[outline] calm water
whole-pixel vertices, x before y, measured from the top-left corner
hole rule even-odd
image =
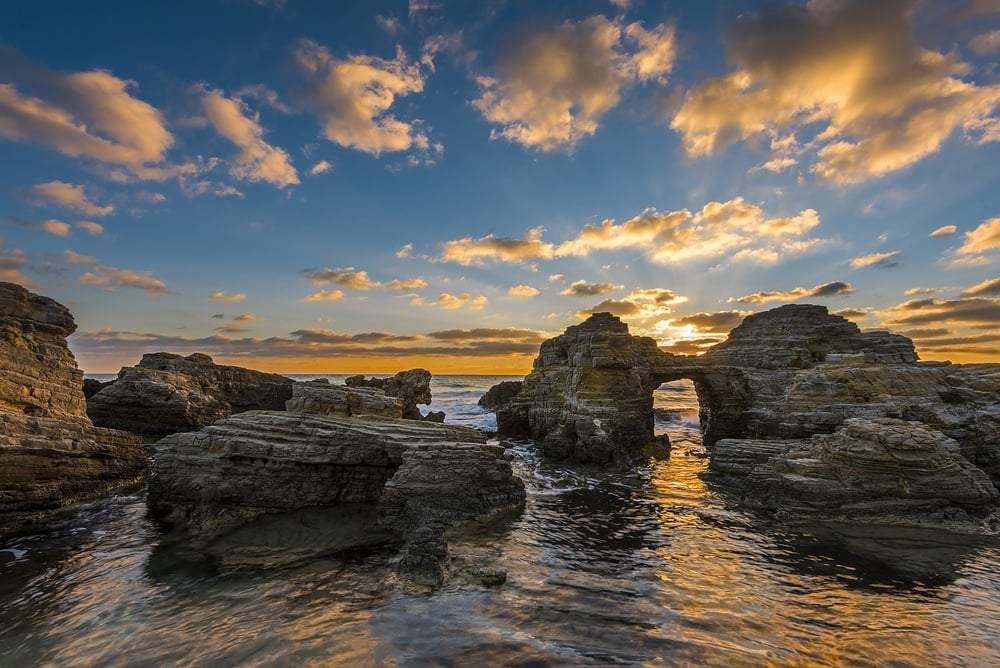
[[[384,566],[393,552],[372,551],[313,561],[296,568],[220,573],[175,559],[145,515],[143,490],[98,501],[32,535],[0,539],[0,665],[103,666],[159,665],[470,666],[680,665],[997,665],[1000,661],[1000,544],[937,533],[835,528],[782,528],[735,510],[701,477],[707,465],[696,424],[697,403],[690,386],[659,390],[655,402],[674,417],[657,424],[674,440],[672,455],[626,475],[540,464],[528,443],[514,446],[515,466],[529,488],[526,509],[500,526],[466,528],[451,539],[455,566],[504,568],[510,574],[506,584],[490,590],[457,578],[436,592],[410,590],[385,578]],[[433,410],[446,410],[450,422],[489,427],[493,421],[474,402],[498,377],[435,377]]]

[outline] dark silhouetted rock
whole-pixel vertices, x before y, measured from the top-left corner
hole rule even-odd
[[[367,378],[362,375],[357,375],[345,379],[345,385],[357,388],[365,387],[380,389],[388,396],[400,398],[403,402],[403,418],[408,419],[425,419],[416,404],[431,404],[432,398],[430,387],[431,373],[426,370],[418,368],[400,372],[389,378]]]

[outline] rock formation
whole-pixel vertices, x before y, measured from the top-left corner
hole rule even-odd
[[[140,479],[148,469],[148,458],[139,439],[128,433],[95,427],[86,415],[82,375],[66,343],[66,337],[75,331],[76,325],[69,311],[54,300],[34,294],[16,284],[0,282],[0,467],[0,525],[12,525],[76,501],[102,493],[113,487]]]
[[[856,325],[818,305],[788,305],[749,316],[722,342],[698,358],[671,355],[656,348],[654,340],[629,335],[627,326],[609,314],[599,314],[543,343],[531,373],[512,399],[492,399],[501,435],[535,437],[547,457],[624,466],[642,456],[653,434],[652,391],[662,383],[681,378],[693,379],[698,394],[704,442],[710,448],[710,467],[737,488],[749,504],[785,513],[840,513],[847,507],[885,518],[890,507],[914,512],[984,512],[997,506],[997,488],[1000,484],[1000,366],[919,362],[910,339],[885,332],[861,332]]]
[[[145,354],[137,366],[122,368],[114,382],[100,389],[87,400],[87,412],[96,425],[135,432],[150,440],[172,433],[195,430],[235,413],[253,410],[281,410],[291,395],[292,380],[279,375],[260,372],[233,366],[216,365],[208,355],[197,353],[185,357],[168,353]]]
[[[429,419],[433,421],[443,422],[443,416],[425,417],[416,404],[426,405],[431,403],[432,399],[430,387],[431,373],[425,369],[417,368],[400,372],[389,378],[367,378],[362,375],[357,375],[345,379],[345,386],[356,388],[373,388],[381,390],[387,395],[401,399],[403,403],[403,419]]]
[[[186,528],[196,543],[204,545],[258,516],[311,507],[339,507],[349,504],[374,504],[379,526],[407,542],[399,567],[401,571],[428,581],[440,581],[447,559],[443,531],[451,524],[522,505],[524,498],[524,484],[514,476],[502,447],[487,444],[482,433],[463,427],[403,419],[379,413],[387,405],[397,412],[401,402],[372,389],[305,383],[295,385],[287,411],[254,411],[233,415],[197,432],[170,435],[156,444],[155,473],[150,483],[148,501],[154,515]]]

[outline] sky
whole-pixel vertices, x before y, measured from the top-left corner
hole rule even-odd
[[[526,373],[542,341],[596,312],[610,311],[669,351],[695,355],[721,340],[748,314],[795,302],[822,304],[868,329],[888,329],[914,338],[921,359],[1000,363],[1000,0],[748,2],[420,0],[357,3],[290,0],[114,1],[94,3],[11,0],[0,4],[0,277],[67,304],[80,327],[68,341],[82,370],[113,373],[149,352],[209,353],[217,362],[285,373],[388,373],[421,365],[435,373]]]

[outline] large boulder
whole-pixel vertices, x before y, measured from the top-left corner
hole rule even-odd
[[[836,432],[806,440],[758,441],[723,440],[717,443],[711,465],[714,470],[734,478],[746,504],[788,518],[820,516],[838,520],[848,519],[879,523],[919,523],[931,520],[957,520],[970,518],[969,513],[981,515],[996,507],[1000,494],[986,474],[963,456],[957,442],[927,425],[890,418],[851,418]]]
[[[287,412],[255,411],[233,415],[199,431],[170,435],[156,443],[155,474],[150,482],[148,500],[152,514],[185,530],[195,546],[205,547],[261,516],[317,506],[340,514],[345,506],[372,508],[380,530],[395,535],[404,548],[399,571],[427,582],[440,582],[447,563],[447,547],[443,531],[453,524],[521,506],[525,497],[523,482],[515,476],[502,447],[487,444],[485,436],[473,429],[362,412],[348,416],[336,406],[349,407],[353,401],[331,396],[346,390],[362,402],[370,399],[371,390],[331,386],[318,393],[314,384],[297,385]],[[359,534],[355,544],[363,545],[369,538]]]
[[[367,378],[362,375],[348,377],[343,383],[349,387],[358,388],[370,388],[382,390],[386,395],[399,398],[403,403],[403,418],[408,419],[427,419],[416,405],[427,405],[431,403],[432,397],[430,388],[431,372],[421,368],[398,372],[390,378]],[[431,417],[432,421],[443,421],[443,418]]]
[[[136,367],[123,367],[114,382],[100,389],[87,399],[87,412],[96,425],[131,431],[151,440],[173,433],[196,430],[232,414],[252,410],[281,410],[290,398],[294,381],[283,376],[232,366],[216,365],[208,355],[197,353],[185,357],[163,352],[144,355]]]
[[[73,502],[97,495],[119,485],[138,481],[148,471],[148,459],[140,439],[132,434],[108,429],[95,428],[85,412],[82,376],[65,339],[76,330],[76,324],[68,309],[51,299],[37,295],[15,284],[0,281],[0,453],[0,528],[28,521]]]

